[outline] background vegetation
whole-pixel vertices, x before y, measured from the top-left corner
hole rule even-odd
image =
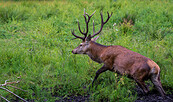
[[[173,7],[173,0],[94,0],[75,0],[41,1],[31,1],[15,0],[13,1],[1,1],[0,4],[0,83],[2,84],[6,80],[16,80],[16,77],[21,76],[22,80],[17,86],[28,91],[29,92],[23,92],[19,90],[10,89],[14,92],[27,100],[44,101],[53,101],[72,96],[80,96],[78,95],[86,96],[90,93],[90,99],[94,101],[112,101],[116,100],[121,101],[134,101],[136,98],[136,94],[134,90],[135,82],[125,77],[121,77],[120,81],[117,82],[117,75],[109,71],[100,75],[93,88],[88,93],[88,88],[94,77],[96,70],[102,66],[90,60],[88,56],[80,55],[74,55],[70,52],[82,41],[78,40],[71,40],[73,37],[71,33],[71,29],[74,29],[76,33],[80,34],[77,27],[77,18],[81,23],[82,27],[85,26],[82,14],[85,7],[87,13],[90,14],[96,10],[95,14],[92,18],[95,22],[96,30],[99,30],[100,24],[100,11],[102,11],[105,20],[107,16],[106,11],[113,12],[113,14],[109,22],[105,25],[101,35],[97,42],[106,45],[121,45],[152,59],[161,67],[161,81],[164,87],[164,88],[173,87]],[[12,95],[2,90],[0,90],[1,95],[5,96],[9,99],[17,100]],[[90,25],[90,33],[92,33],[92,22]],[[167,90],[168,93],[173,90]]]

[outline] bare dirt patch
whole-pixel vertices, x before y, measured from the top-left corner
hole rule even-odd
[[[135,89],[136,92],[137,90],[137,100],[134,102],[173,102],[173,90],[170,88],[164,88],[166,92],[166,90],[171,90],[171,91],[168,95],[167,93],[165,97],[161,97],[157,90],[154,89],[149,91],[150,92],[146,95],[143,94],[141,89],[140,89],[138,85]]]

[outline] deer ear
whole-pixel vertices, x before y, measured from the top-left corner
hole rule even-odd
[[[90,33],[86,39],[86,41],[91,41],[91,35]]]
[[[98,36],[96,37],[91,39],[91,41],[95,41],[94,42],[100,37]]]

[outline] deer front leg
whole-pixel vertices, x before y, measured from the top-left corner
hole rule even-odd
[[[94,82],[96,79],[97,81],[98,76],[102,73],[108,70],[108,68],[104,65],[98,70],[97,71],[95,77],[92,83],[92,87]]]

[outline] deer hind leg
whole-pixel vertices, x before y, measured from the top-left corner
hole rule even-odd
[[[144,81],[135,80],[140,88],[142,89],[145,94],[147,94],[149,91],[148,87],[146,86]]]
[[[96,73],[95,77],[92,83],[92,87],[95,81],[96,79],[97,81],[98,76],[102,73],[108,70],[106,66],[104,64]]]
[[[159,92],[162,96],[166,96],[164,95],[166,94],[163,88],[162,87],[160,80],[160,76],[157,74],[152,74],[151,76],[151,80],[155,87]]]
[[[158,79],[159,83],[161,87],[162,91],[164,94],[165,95],[166,94],[162,86],[160,79],[160,75],[159,74]]]

